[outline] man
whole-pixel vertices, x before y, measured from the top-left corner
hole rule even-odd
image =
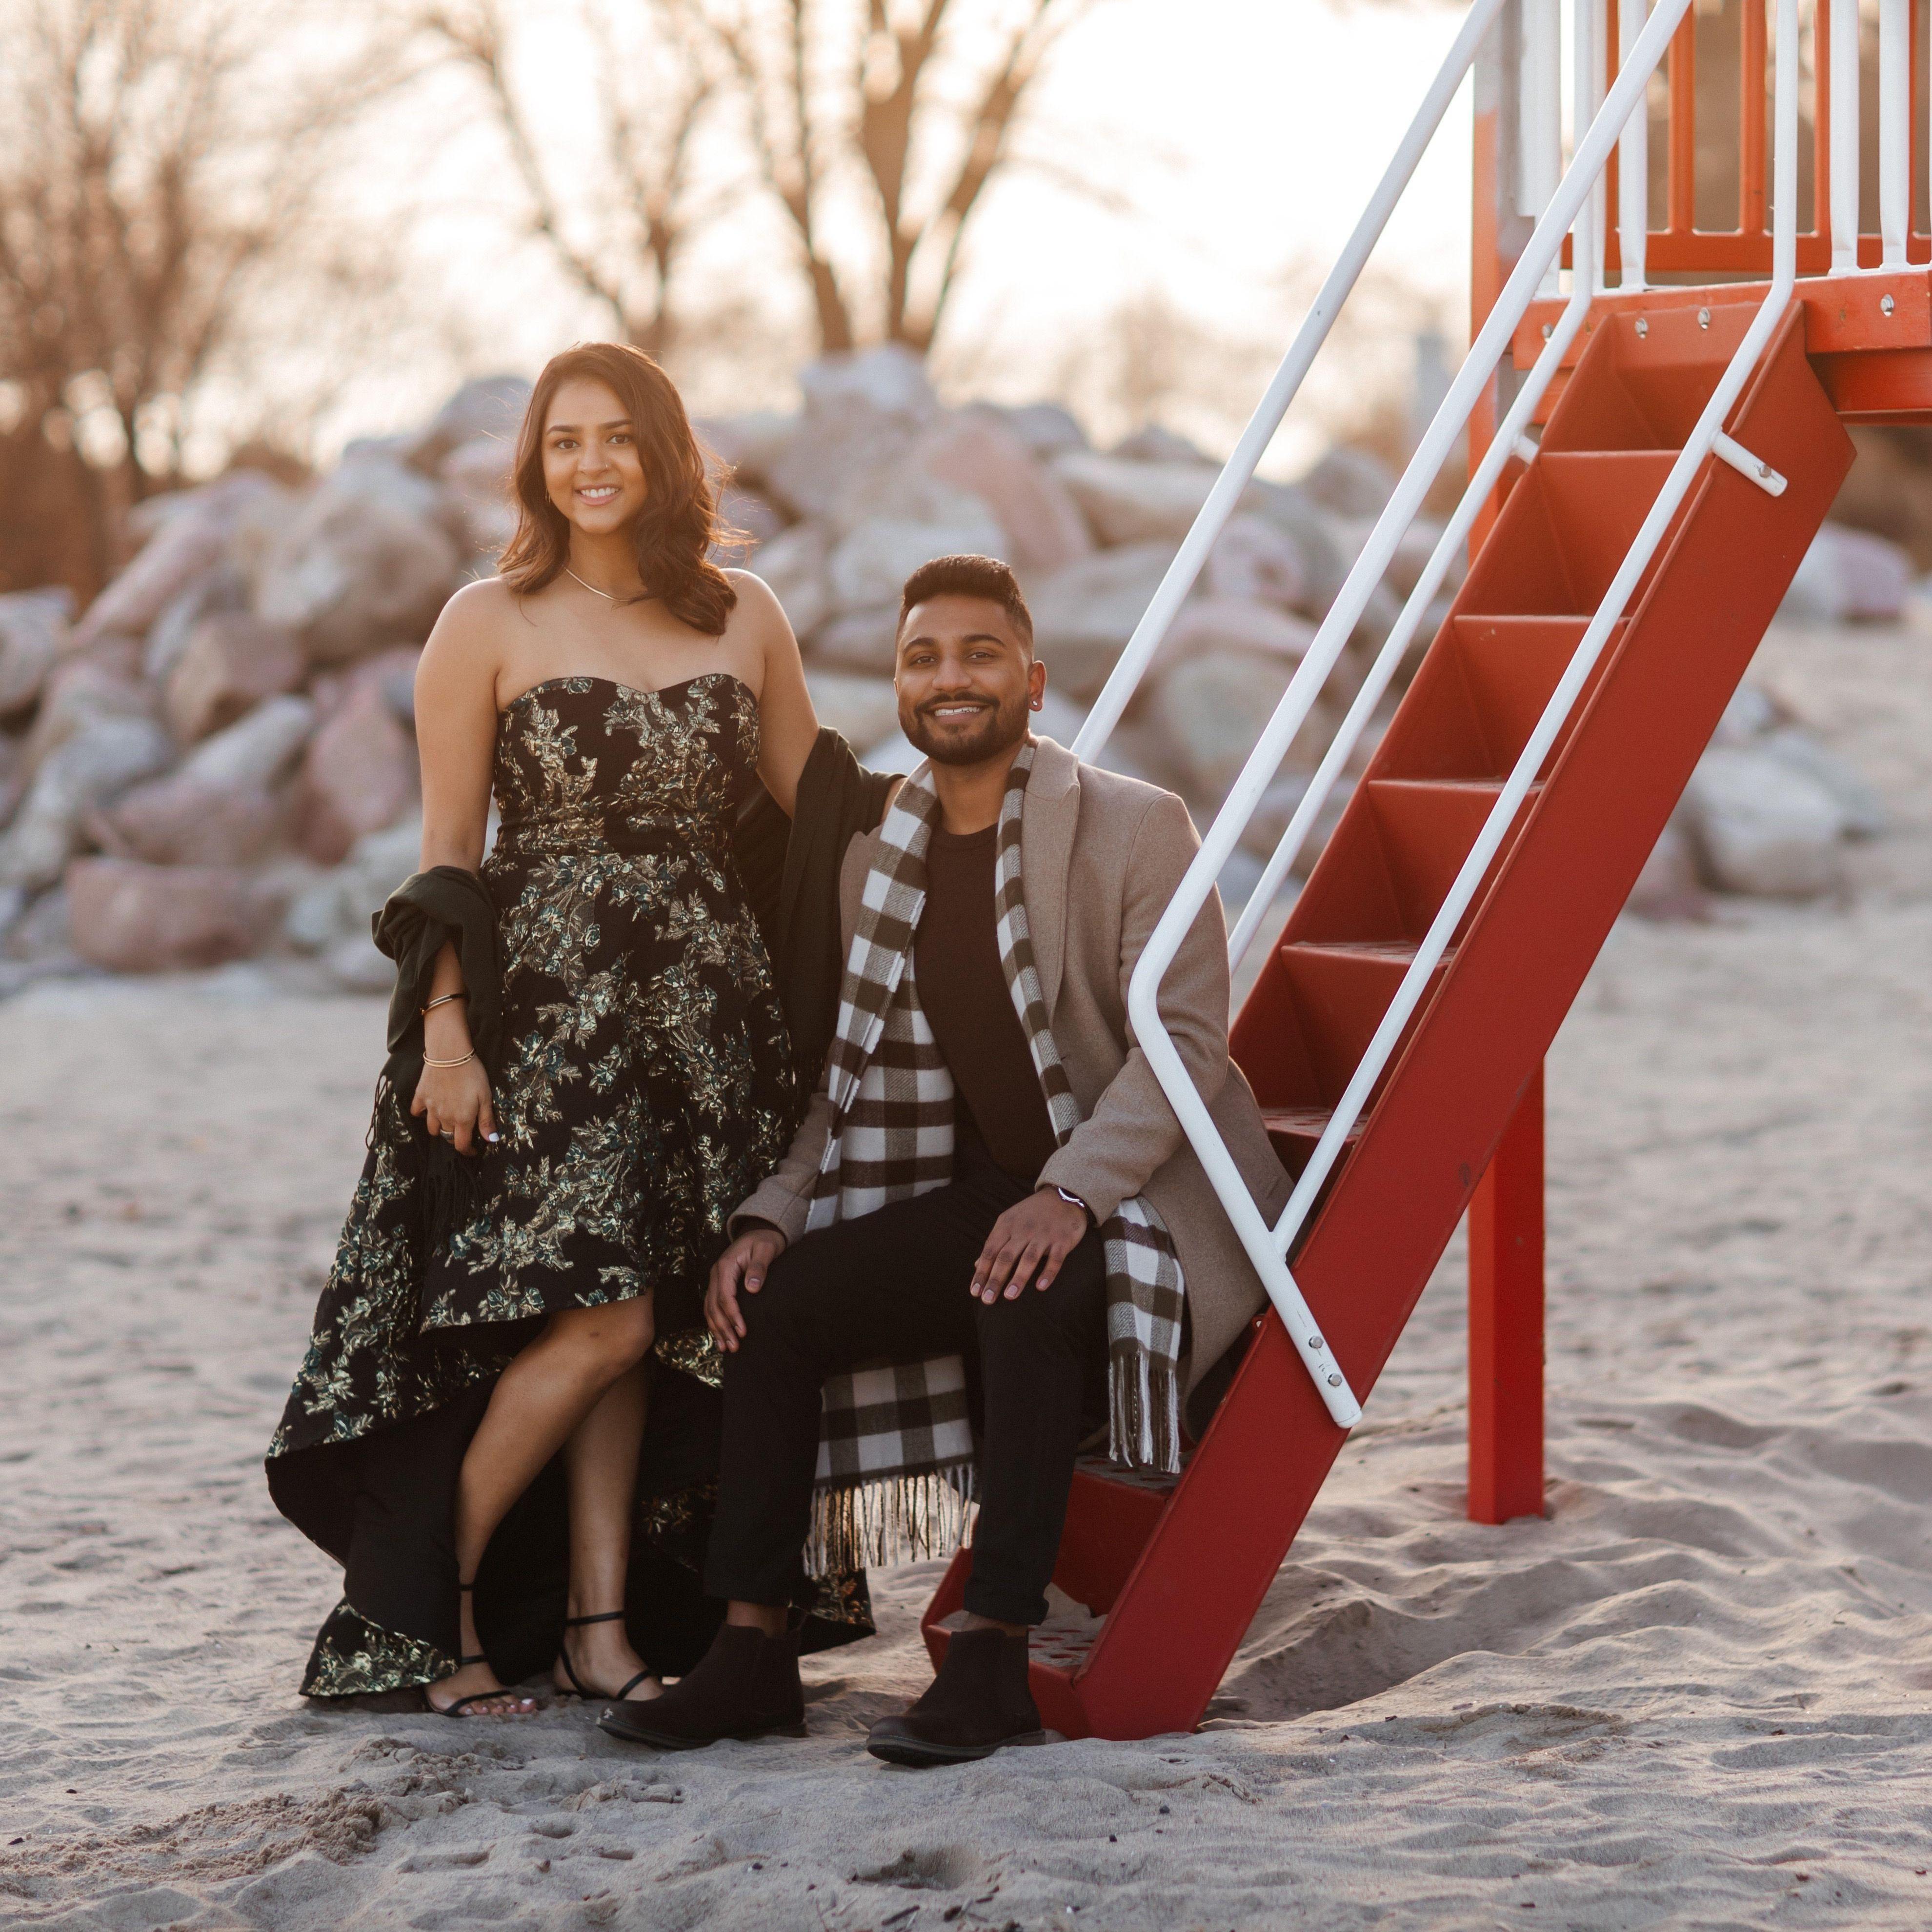
[[[982,1405],[978,1516],[964,1617],[933,1685],[908,1712],[874,1726],[873,1754],[910,1765],[957,1761],[1042,1737],[1028,1680],[1028,1630],[1044,1618],[1076,1453],[1092,1416],[1111,1416],[1109,1454],[1138,1467],[1178,1468],[1180,1400],[1262,1301],[1260,1286],[1128,1026],[1126,995],[1136,962],[1197,848],[1187,811],[1172,794],[1087,765],[1027,729],[1046,687],[1024,596],[1004,564],[972,556],[942,558],[915,572],[903,595],[895,676],[902,728],[930,764],[908,781],[883,825],[848,845],[839,884],[847,960],[838,1028],[818,1094],[782,1166],[742,1208],[709,1284],[706,1318],[724,1354],[724,1448],[705,1587],[730,1602],[725,1624],[700,1664],[658,1700],[610,1707],[602,1721],[616,1736],[670,1749],[802,1727],[793,1616],[831,1382],[861,1364],[956,1354],[976,1364]],[[1246,1083],[1227,1058],[1228,980],[1219,900],[1210,900],[1166,978],[1160,1010],[1263,1210],[1277,1215],[1288,1191]]]

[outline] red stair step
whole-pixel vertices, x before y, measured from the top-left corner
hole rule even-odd
[[[1595,610],[1659,492],[1675,458],[1669,452],[1642,450],[1544,452],[1513,490],[1456,602],[1459,612],[1550,616],[1587,616]],[[1648,572],[1631,599],[1641,596]]]

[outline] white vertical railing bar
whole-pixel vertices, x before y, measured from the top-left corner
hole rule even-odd
[[[1468,14],[1414,119],[1298,333],[1079,731],[1072,748],[1078,757],[1092,762],[1104,747],[1250,482],[1461,84],[1502,4],[1502,0],[1472,0]]]
[[[1627,292],[1645,289],[1648,214],[1648,122],[1647,88],[1626,124],[1619,143],[1619,242],[1622,289]],[[1620,62],[1627,62],[1634,46],[1646,14],[1646,0],[1621,0],[1618,19]]]
[[[1879,90],[1880,220],[1883,265],[1889,268],[1906,265],[1906,239],[1910,209],[1910,141],[1909,0],[1880,0],[1880,82]]]
[[[1562,171],[1561,116],[1561,0],[1519,0],[1521,58],[1519,82],[1517,214],[1533,219],[1540,216],[1553,196]],[[1545,275],[1541,292],[1553,295],[1558,289],[1558,266],[1553,259]]]
[[[1861,150],[1859,136],[1861,58],[1859,0],[1829,0],[1831,223],[1833,272],[1843,272],[1856,269],[1860,221]]]
[[[1231,970],[1244,959],[1311,831],[1476,518],[1513,454],[1533,460],[1537,446],[1524,435],[1528,423],[1585,319],[1598,291],[1599,252],[1590,247],[1581,226],[1574,239],[1573,257],[1582,266],[1574,276],[1570,298],[1430,554],[1430,557],[1315,772],[1235,924],[1228,945]],[[1576,125],[1588,127],[1591,108],[1580,98]],[[1579,59],[1580,82],[1586,71]]]
[[[1150,939],[1130,982],[1129,1012],[1136,1037],[1330,1414],[1341,1426],[1352,1426],[1360,1411],[1228,1152],[1169,1036],[1159,1011],[1158,991],[1180,946],[1337,658],[1512,336],[1568,230],[1588,200],[1638,96],[1687,10],[1690,0],[1664,0],[1646,23],[1603,110],[1579,137],[1575,158],[1540,218],[1388,503]]]
[[[1774,271],[1770,289],[1678,456],[1496,801],[1334,1113],[1275,1229],[1276,1244],[1284,1254],[1290,1248],[1438,964],[1594,668],[1613,628],[1700,469],[1792,296],[1796,267],[1797,88],[1795,74],[1798,0],[1778,0],[1776,62]]]

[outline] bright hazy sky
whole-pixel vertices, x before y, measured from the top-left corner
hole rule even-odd
[[[1117,212],[1034,171],[1016,171],[986,198],[970,236],[968,267],[950,325],[956,341],[992,346],[996,386],[1010,399],[1046,387],[1072,346],[1097,334],[1109,314],[1150,290],[1216,334],[1278,355],[1382,170],[1455,33],[1460,8],[1429,4],[1330,5],[1324,0],[1102,0],[1062,42],[1031,104],[1037,147],[1108,188],[1127,206]],[[537,248],[506,251],[491,187],[507,181],[490,136],[452,98],[446,122],[434,106],[371,158],[378,180],[421,196],[435,212],[422,227],[414,267],[464,318],[464,339],[448,353],[464,366],[534,368],[562,342],[608,328],[603,312],[578,300]],[[1466,83],[1370,271],[1460,312],[1468,250],[1468,95]],[[424,385],[447,379],[437,356],[400,356],[342,397],[334,428],[351,434],[420,419]],[[561,33],[525,56],[524,74],[568,161],[573,67]],[[711,243],[712,273],[754,285],[777,233],[750,213]],[[1265,376],[1245,364],[1219,384],[1245,398]],[[1347,386],[1347,370],[1330,364],[1310,388]],[[421,165],[404,151],[422,141]]]

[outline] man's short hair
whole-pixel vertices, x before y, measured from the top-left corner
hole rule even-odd
[[[904,583],[898,626],[902,632],[908,615],[914,607],[936,596],[950,595],[983,598],[1000,605],[1030,653],[1034,646],[1034,628],[1030,613],[1016,577],[1009,565],[993,557],[973,554],[938,557],[920,566]]]

